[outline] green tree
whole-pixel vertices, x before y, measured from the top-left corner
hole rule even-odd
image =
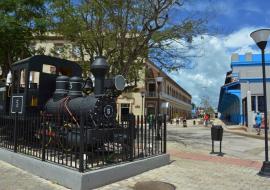
[[[210,100],[208,96],[205,96],[201,97],[201,106],[204,110],[205,113],[210,114],[214,114],[215,112],[212,106],[211,105],[210,101],[208,100]]]
[[[5,77],[10,69],[10,65],[17,60],[25,58],[34,53],[29,47],[35,36],[39,36],[44,33],[47,29],[48,23],[46,17],[46,4],[47,0],[1,0],[0,3],[0,65],[2,69],[3,73],[3,77]]]
[[[196,108],[196,104],[195,103],[191,103],[192,107],[192,110]]]
[[[111,70],[111,74],[122,74],[130,81],[136,81],[139,77],[138,70],[142,68],[144,60],[149,58],[161,67],[170,70],[185,67],[189,64],[190,55],[184,54],[184,51],[180,52],[175,50],[175,43],[181,44],[181,49],[187,51],[192,47],[190,43],[193,37],[200,33],[204,32],[204,21],[201,19],[191,19],[179,20],[174,23],[170,22],[169,14],[170,10],[177,7],[179,10],[183,4],[178,0],[97,0],[81,0],[75,4],[70,2],[70,0],[55,0],[51,5],[52,15],[52,20],[54,31],[64,36],[65,39],[77,44],[80,47],[82,63],[86,61],[84,51],[90,58],[91,63],[96,55],[102,55],[108,57],[108,62],[112,65]]]

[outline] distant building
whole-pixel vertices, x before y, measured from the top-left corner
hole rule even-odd
[[[263,113],[265,104],[263,98],[262,70],[261,58],[261,54],[255,54],[247,53],[244,55],[233,54],[231,58],[231,71],[227,72],[224,84],[221,88],[220,91],[218,110],[221,114],[221,118],[229,122],[238,124],[242,124],[247,126],[252,127],[254,123],[254,116],[255,112],[259,112]],[[268,104],[267,109],[269,113],[270,107],[270,75],[270,54],[267,54],[265,58],[266,58],[266,74],[269,77],[266,77],[267,85],[267,100]]]

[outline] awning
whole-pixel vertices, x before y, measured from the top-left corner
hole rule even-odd
[[[240,85],[239,81],[235,81],[237,82],[230,83],[225,85],[221,87],[220,92],[219,102],[218,107],[218,111],[221,113],[228,109],[232,104],[235,105],[237,105],[236,104],[240,106],[241,94]]]

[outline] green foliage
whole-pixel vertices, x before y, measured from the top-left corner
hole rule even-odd
[[[213,108],[210,103],[209,98],[208,96],[203,96],[205,97],[201,97],[201,105],[203,109],[204,107],[204,112],[208,114],[214,114],[215,112]]]
[[[111,66],[111,74],[122,74],[131,82],[135,84],[140,77],[138,72],[142,67],[146,59],[150,59],[160,66],[168,70],[178,69],[186,66],[190,57],[182,52],[180,53],[171,47],[176,43],[191,42],[193,37],[204,31],[204,21],[199,19],[179,19],[176,24],[172,24],[168,15],[169,11],[175,8],[180,9],[182,5],[179,0],[113,0],[78,0],[75,4],[70,0],[0,0],[0,63],[5,76],[10,68],[11,63],[37,53],[44,54],[44,49],[35,50],[31,49],[31,43],[42,36],[47,31],[54,32],[61,35],[66,40],[70,41],[73,46],[77,46],[79,62],[86,71],[89,67],[89,58],[91,63],[96,55],[101,55],[106,56]],[[52,54],[57,53],[52,50]],[[63,54],[67,51],[63,49]],[[190,45],[189,48],[184,51],[189,51]],[[177,62],[171,60],[178,60]]]
[[[81,46],[82,62],[85,62],[84,51],[90,58],[91,63],[96,55],[102,55],[108,57],[108,62],[112,65],[111,70],[111,74],[122,74],[130,81],[135,81],[139,78],[139,74],[138,70],[142,68],[144,60],[150,58],[160,66],[168,70],[178,69],[186,66],[186,61],[188,57],[176,51],[170,47],[173,43],[192,42],[192,37],[204,31],[203,26],[204,21],[190,19],[180,20],[175,24],[171,24],[168,15],[169,11],[176,7],[180,9],[182,5],[179,0],[120,0],[116,1],[108,0],[81,0],[77,3],[73,4],[68,0],[54,0],[50,5],[52,25],[55,32],[64,36],[64,38],[76,44]],[[167,60],[177,58],[180,62],[172,62]]]
[[[195,103],[191,103],[192,107],[192,110],[196,108],[196,107]]]
[[[208,107],[205,111],[207,114],[211,114],[210,115],[215,113],[215,112],[212,106]]]
[[[2,68],[3,72],[3,76],[5,76],[10,68],[11,63],[29,56],[32,53],[29,48],[31,41],[34,37],[43,33],[47,30],[48,23],[45,16],[46,14],[46,9],[45,4],[46,0],[1,0],[0,3],[0,64]]]

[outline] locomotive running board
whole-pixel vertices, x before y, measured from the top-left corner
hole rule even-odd
[[[29,172],[40,177],[48,180],[53,181],[60,185],[70,188],[73,190],[86,190],[95,188],[99,187],[118,181],[137,175],[146,171],[160,167],[169,164],[170,160],[169,154],[165,154],[125,163],[104,168],[93,171],[83,173],[57,165],[51,163],[40,161],[40,160],[16,153],[0,148],[0,160],[4,161]]]

